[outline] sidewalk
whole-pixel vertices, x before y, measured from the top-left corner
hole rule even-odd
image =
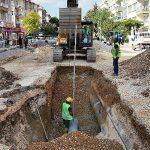
[[[146,50],[138,50],[136,51],[132,49],[132,45],[127,44],[129,43],[123,43],[125,44],[120,46],[122,54],[122,56],[134,56],[139,54],[143,52],[144,51]]]
[[[11,47],[6,47],[0,48],[0,53],[2,53],[9,50],[17,48],[17,46],[9,46]]]

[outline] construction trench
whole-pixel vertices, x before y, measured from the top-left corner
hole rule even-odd
[[[72,96],[73,76],[73,67],[67,66],[59,66],[51,73],[50,78],[45,85],[36,86],[28,87],[21,87],[13,91],[2,94],[5,99],[9,98],[9,106],[7,112],[1,115],[0,126],[0,143],[8,146],[12,150],[16,150],[25,149],[33,142],[44,142],[48,140],[52,140],[62,136],[63,134],[63,123],[61,117],[61,107],[63,102],[68,96]],[[76,77],[75,81],[76,85],[74,107],[74,114],[75,118],[79,120],[79,131],[87,134],[90,136],[94,136],[103,138],[114,139],[122,145],[124,149],[138,149],[140,146],[140,144],[137,137],[133,135],[129,137],[129,132],[126,126],[128,121],[127,118],[121,120],[120,118],[125,117],[127,113],[124,107],[120,102],[120,97],[117,91],[116,87],[112,82],[105,78],[102,72],[97,70],[90,67],[76,67]],[[42,127],[41,121],[39,117],[39,113],[43,123]],[[37,109],[39,111],[38,115]],[[45,133],[43,127],[44,125]],[[46,132],[47,138],[45,135]]]

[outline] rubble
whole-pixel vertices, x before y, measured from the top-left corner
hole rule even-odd
[[[63,135],[63,136],[48,142],[34,143],[32,145],[28,146],[27,150],[85,150],[111,150],[123,150],[123,147],[119,143],[114,140],[100,139],[95,138],[84,133],[77,131],[72,133]]]
[[[125,77],[125,75],[130,76],[135,78],[142,77],[149,75],[150,71],[150,49],[149,49],[144,52],[128,60],[126,60],[121,63],[122,69],[124,69],[123,73],[124,75]]]
[[[150,95],[150,89],[148,88],[141,93],[144,97],[149,97]]]
[[[0,90],[8,88],[11,84],[12,85],[14,81],[18,79],[18,77],[17,77],[12,73],[11,72],[4,69],[5,68],[0,67]]]

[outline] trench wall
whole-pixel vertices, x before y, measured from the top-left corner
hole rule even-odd
[[[50,78],[44,86],[43,84],[40,88],[38,87],[34,87],[33,89],[30,87],[23,91],[21,90],[16,90],[9,93],[2,95],[6,98],[9,97],[9,100],[13,95],[13,98],[19,96],[18,100],[17,101],[14,105],[9,106],[7,111],[4,115],[0,115],[0,143],[8,146],[10,149],[15,150],[25,149],[29,143],[30,144],[31,142],[46,141],[45,137],[39,117],[37,114],[37,109],[36,111],[35,103],[37,104],[47,132],[48,134],[51,130],[51,124],[50,124],[52,116],[52,99],[53,89],[56,77],[56,71],[53,71]]]

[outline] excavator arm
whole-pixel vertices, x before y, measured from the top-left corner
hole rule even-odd
[[[67,0],[67,5],[68,9],[70,7],[78,7],[78,0]]]

